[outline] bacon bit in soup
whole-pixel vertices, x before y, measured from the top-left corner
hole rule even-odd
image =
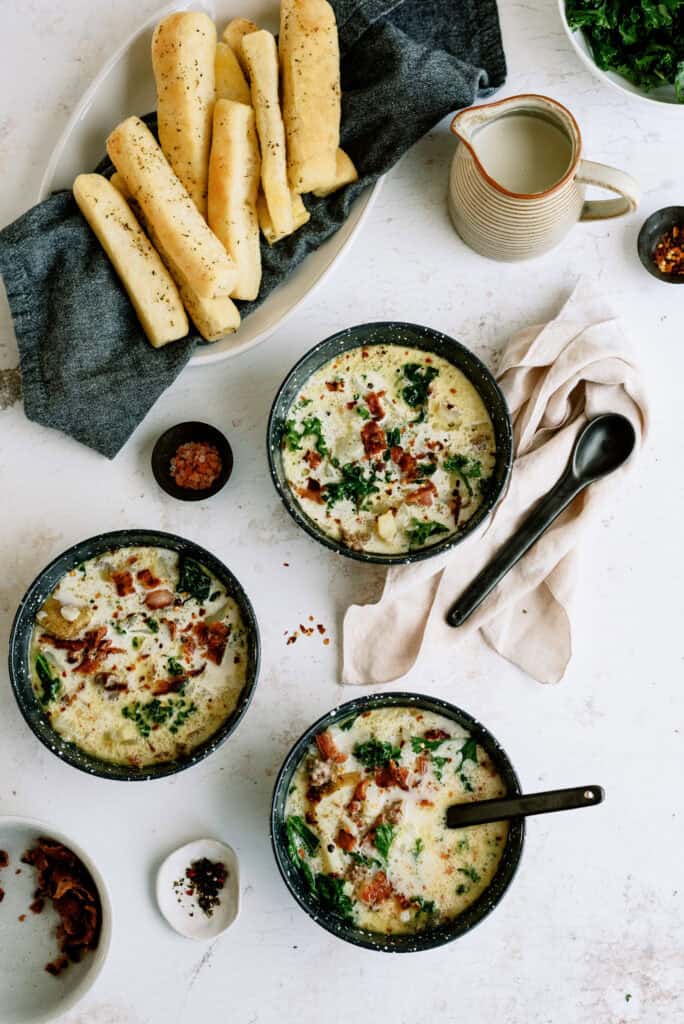
[[[188,442],[179,446],[170,463],[171,474],[177,486],[187,489],[196,490],[206,490],[212,486],[222,471],[222,463],[220,455],[216,447],[206,442]]]
[[[146,568],[141,570],[137,574],[137,578],[146,589],[151,589],[159,585],[160,579],[154,576],[149,569]]]
[[[345,829],[341,827],[338,831],[335,842],[337,846],[347,852],[353,850],[356,844],[356,837]]]
[[[371,458],[383,452],[386,447],[386,442],[385,433],[375,420],[370,420],[365,425],[361,431],[361,436],[366,455]]]
[[[684,275],[684,225],[680,226],[675,225],[661,236],[656,245],[653,256],[654,262],[661,273]]]
[[[384,872],[378,871],[368,883],[359,890],[359,898],[369,905],[373,906],[390,898],[393,894],[393,890],[392,886]]]
[[[131,595],[135,592],[132,573],[128,571],[121,571],[112,574],[112,580],[116,588],[118,596],[122,597]]]
[[[315,740],[322,758],[327,761],[331,760],[337,763],[342,763],[347,759],[347,755],[337,749],[335,742],[329,732],[325,731],[316,735]]]

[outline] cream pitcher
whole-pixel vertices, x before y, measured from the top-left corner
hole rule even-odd
[[[630,175],[609,166],[581,159],[582,140],[579,128],[571,112],[552,98],[532,94],[521,95],[466,109],[456,114],[450,127],[459,142],[451,167],[449,187],[449,211],[457,232],[469,247],[490,258],[503,261],[524,260],[541,254],[556,246],[577,221],[612,219],[634,211],[639,201],[639,185]],[[616,194],[620,198],[585,201],[585,186],[598,186]]]

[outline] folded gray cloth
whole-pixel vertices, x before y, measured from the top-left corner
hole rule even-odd
[[[118,278],[68,190],[54,194],[0,232],[0,266],[15,327],[21,363],[25,411],[30,419],[61,430],[112,459],[162,392],[173,382],[201,340],[196,332],[157,351],[149,345]],[[359,194],[393,166],[414,142],[450,112],[489,94],[505,81],[505,65],[495,0],[331,0],[339,25],[343,91],[342,144],[357,165],[360,180],[325,199],[304,198],[311,215],[308,224],[272,248],[262,243],[263,277],[259,298],[252,303],[237,303],[244,318],[309,254],[340,228]],[[112,170],[104,160],[100,170]]]

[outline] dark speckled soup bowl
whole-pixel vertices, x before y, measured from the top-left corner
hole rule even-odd
[[[505,398],[490,371],[474,354],[459,342],[429,327],[407,323],[390,321],[364,324],[344,329],[317,344],[292,369],[278,391],[272,407],[267,430],[267,448],[272,480],[287,510],[300,527],[318,542],[340,554],[366,563],[401,564],[416,562],[441,553],[457,545],[467,536],[473,533],[491,512],[504,492],[510,474],[513,457],[513,445],[511,421]],[[356,348],[390,344],[416,348],[443,358],[461,370],[479,393],[492,420],[496,445],[496,461],[492,476],[493,486],[478,510],[461,530],[434,544],[408,552],[392,555],[352,549],[324,533],[304,512],[288,486],[281,458],[282,437],[292,404],[300,390],[311,376],[324,365],[342,353]]]
[[[65,762],[80,770],[104,779],[145,781],[175,774],[197,763],[215,751],[234,731],[247,710],[257,683],[260,653],[259,631],[252,605],[236,577],[211,553],[193,542],[172,534],[152,530],[132,529],[102,534],[80,542],[57,557],[42,571],[30,586],[21,601],[14,620],[9,640],[9,669],[11,684],[21,712],[32,731],[45,746]],[[29,660],[31,637],[36,614],[63,576],[83,562],[108,551],[130,546],[151,546],[165,548],[191,556],[216,576],[239,607],[248,637],[247,650],[248,663],[245,685],[234,711],[214,734],[185,758],[140,768],[99,760],[66,741],[52,728],[33,689]]]
[[[319,719],[302,735],[289,752],[276,780],[271,809],[271,838],[276,861],[284,882],[297,902],[317,924],[339,938],[358,946],[376,951],[397,953],[418,952],[446,944],[464,935],[482,921],[500,902],[515,876],[522,853],[525,831],[524,818],[511,819],[507,840],[496,872],[488,888],[459,916],[439,926],[414,934],[385,935],[361,929],[322,908],[310,893],[303,875],[290,860],[285,823],[285,811],[288,794],[295,772],[302,760],[315,746],[316,734],[348,718],[379,708],[409,706],[436,713],[454,721],[468,731],[480,746],[484,748],[501,775],[508,796],[521,795],[521,789],[517,775],[506,753],[491,733],[468,713],[445,701],[425,695],[392,692],[362,697],[335,708]]]

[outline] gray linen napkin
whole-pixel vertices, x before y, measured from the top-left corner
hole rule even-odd
[[[75,204],[70,190],[55,193],[0,232],[0,263],[20,353],[26,416],[65,433],[112,459],[163,391],[173,382],[201,340],[194,330],[187,338],[155,351],[148,344],[118,278]],[[389,169],[426,132],[451,111],[471,104],[477,97],[486,96],[503,83],[506,71],[495,0],[331,0],[339,25],[343,91],[342,144],[359,168],[359,181],[324,199],[304,197],[312,217],[307,225],[272,248],[262,242],[263,278],[258,300],[239,304],[242,317],[259,305],[295,266],[341,227],[358,195]],[[99,169],[109,171],[105,160]]]

